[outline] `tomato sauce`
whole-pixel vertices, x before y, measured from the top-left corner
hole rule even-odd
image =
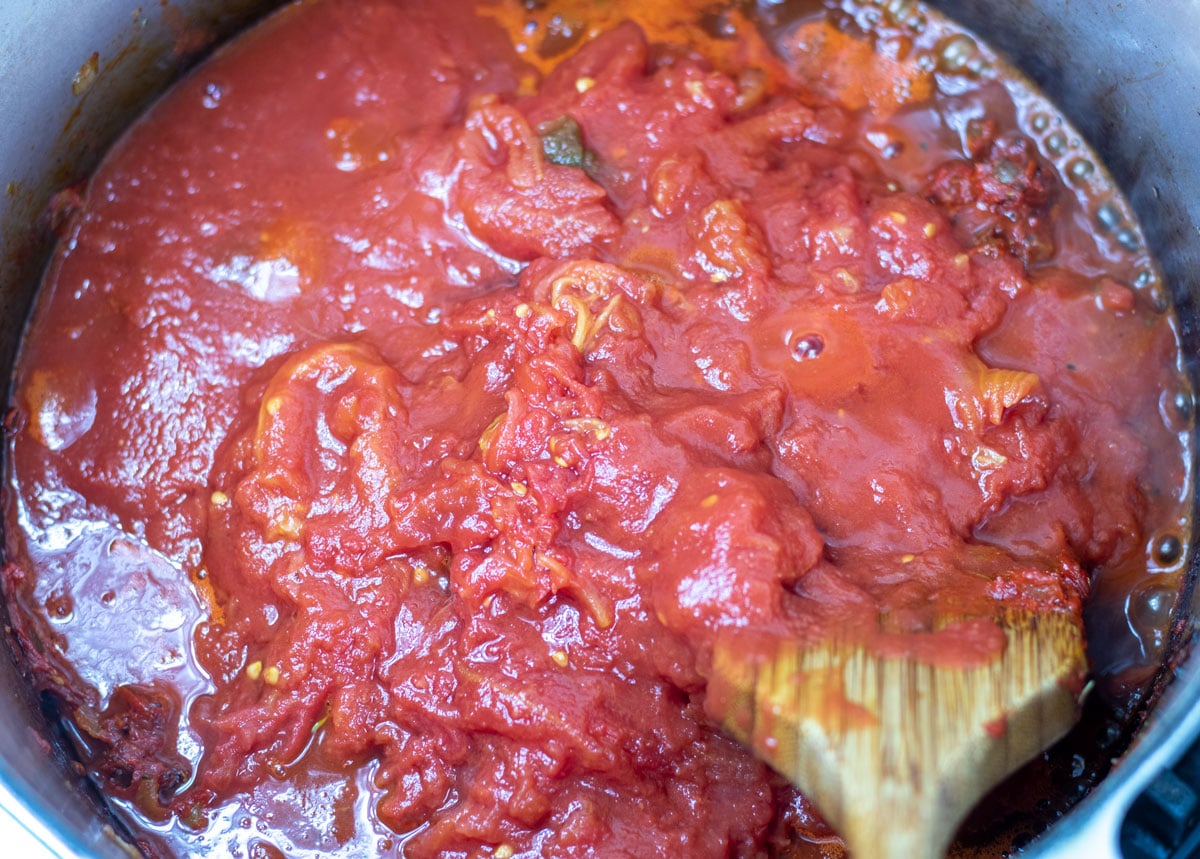
[[[1161,662],[1185,550],[1190,402],[1164,292],[1126,206],[1061,119],[979,43],[925,12],[855,2],[750,16],[742,6],[438,4],[323,0],[287,7],[197,68],[128,132],[84,188],[63,199],[67,224],[23,345],[9,423],[5,591],[35,680],[55,697],[96,781],[150,855],[737,856],[837,853],[836,838],[795,790],[720,731],[704,699],[714,641],[846,636],[952,665],[991,657],[1004,641],[989,619],[1013,609],[1086,616],[1096,680],[1115,701],[1141,690]]]

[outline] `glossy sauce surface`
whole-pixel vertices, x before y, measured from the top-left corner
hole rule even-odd
[[[717,636],[853,637],[950,663],[988,658],[998,645],[988,619],[1010,608],[1087,614],[1090,651],[1102,691],[1118,701],[1138,691],[1159,665],[1182,566],[1190,407],[1163,293],[1127,211],[1061,119],[972,40],[935,20],[888,16],[871,3],[749,16],[746,9],[617,4],[586,16],[581,7],[320,1],[286,8],[196,70],[131,130],[76,199],[22,350],[9,435],[6,592],[36,679],[59,700],[94,775],[153,855],[746,855],[837,852],[836,840],[801,796],[719,731],[704,706],[709,656]]]

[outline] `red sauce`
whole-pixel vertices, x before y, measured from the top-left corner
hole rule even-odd
[[[1111,595],[1091,615],[1107,631],[1113,606],[1178,589],[1178,558],[1147,562],[1148,545],[1183,528],[1189,419],[1170,405],[1187,401],[1173,325],[1135,228],[1099,236],[1087,224],[1097,206],[1122,223],[1129,215],[1104,181],[1062,178],[1082,150],[1019,80],[1000,77],[991,54],[938,21],[888,20],[852,2],[822,17],[754,23],[733,9],[713,20],[651,3],[632,24],[623,5],[588,23],[574,9],[326,0],[287,8],[200,67],[128,132],[74,205],[22,351],[9,449],[7,592],[34,676],[61,701],[94,777],[151,853],[288,854],[751,856],[834,842],[802,797],[717,729],[704,700],[715,636],[855,637],[949,665],[988,658],[1003,641],[987,620],[1008,609],[1081,613],[1090,590]],[[1111,689],[1136,688],[1161,659],[1168,609],[1133,631],[1092,652]]]

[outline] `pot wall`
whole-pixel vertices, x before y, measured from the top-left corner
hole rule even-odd
[[[0,185],[6,188],[0,199],[0,363],[4,389],[21,327],[52,240],[40,217],[53,191],[84,178],[121,129],[204,50],[277,3],[272,0],[182,0],[164,6],[129,0],[40,0],[36,3],[0,5]],[[1107,0],[943,0],[931,3],[982,35],[1039,84],[1102,156],[1138,214],[1175,295],[1192,380],[1200,364],[1200,158],[1195,143],[1200,137],[1200,4],[1189,0],[1120,3]],[[98,812],[95,799],[60,754],[49,751],[47,726],[6,648],[0,646],[0,719],[11,739],[0,750],[0,805],[15,809],[26,825],[60,856],[128,856]],[[1034,846],[1029,855],[1113,855],[1126,809],[1149,780],[1181,755],[1200,729],[1200,653],[1181,664],[1137,745],[1116,772]],[[1184,646],[1196,635],[1191,620],[1179,626]]]

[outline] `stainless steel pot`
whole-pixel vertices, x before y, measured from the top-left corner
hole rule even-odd
[[[932,3],[980,34],[1034,79],[1064,111],[1108,165],[1139,216],[1173,290],[1193,384],[1200,380],[1200,82],[1200,3],[1190,0],[936,0]],[[9,368],[38,276],[52,240],[41,214],[54,190],[85,177],[120,129],[200,53],[276,4],[278,0],[179,0],[164,4],[133,0],[40,0],[36,3],[0,3],[0,184],[6,191],[0,198],[0,367]],[[1111,775],[1026,852],[1032,856],[1173,856],[1169,843],[1189,836],[1200,809],[1200,709],[1200,651],[1190,647],[1200,633],[1197,595],[1189,592],[1185,616],[1179,621],[1176,665],[1135,744]],[[54,736],[8,648],[0,646],[0,804],[59,857],[123,857],[129,854]]]

